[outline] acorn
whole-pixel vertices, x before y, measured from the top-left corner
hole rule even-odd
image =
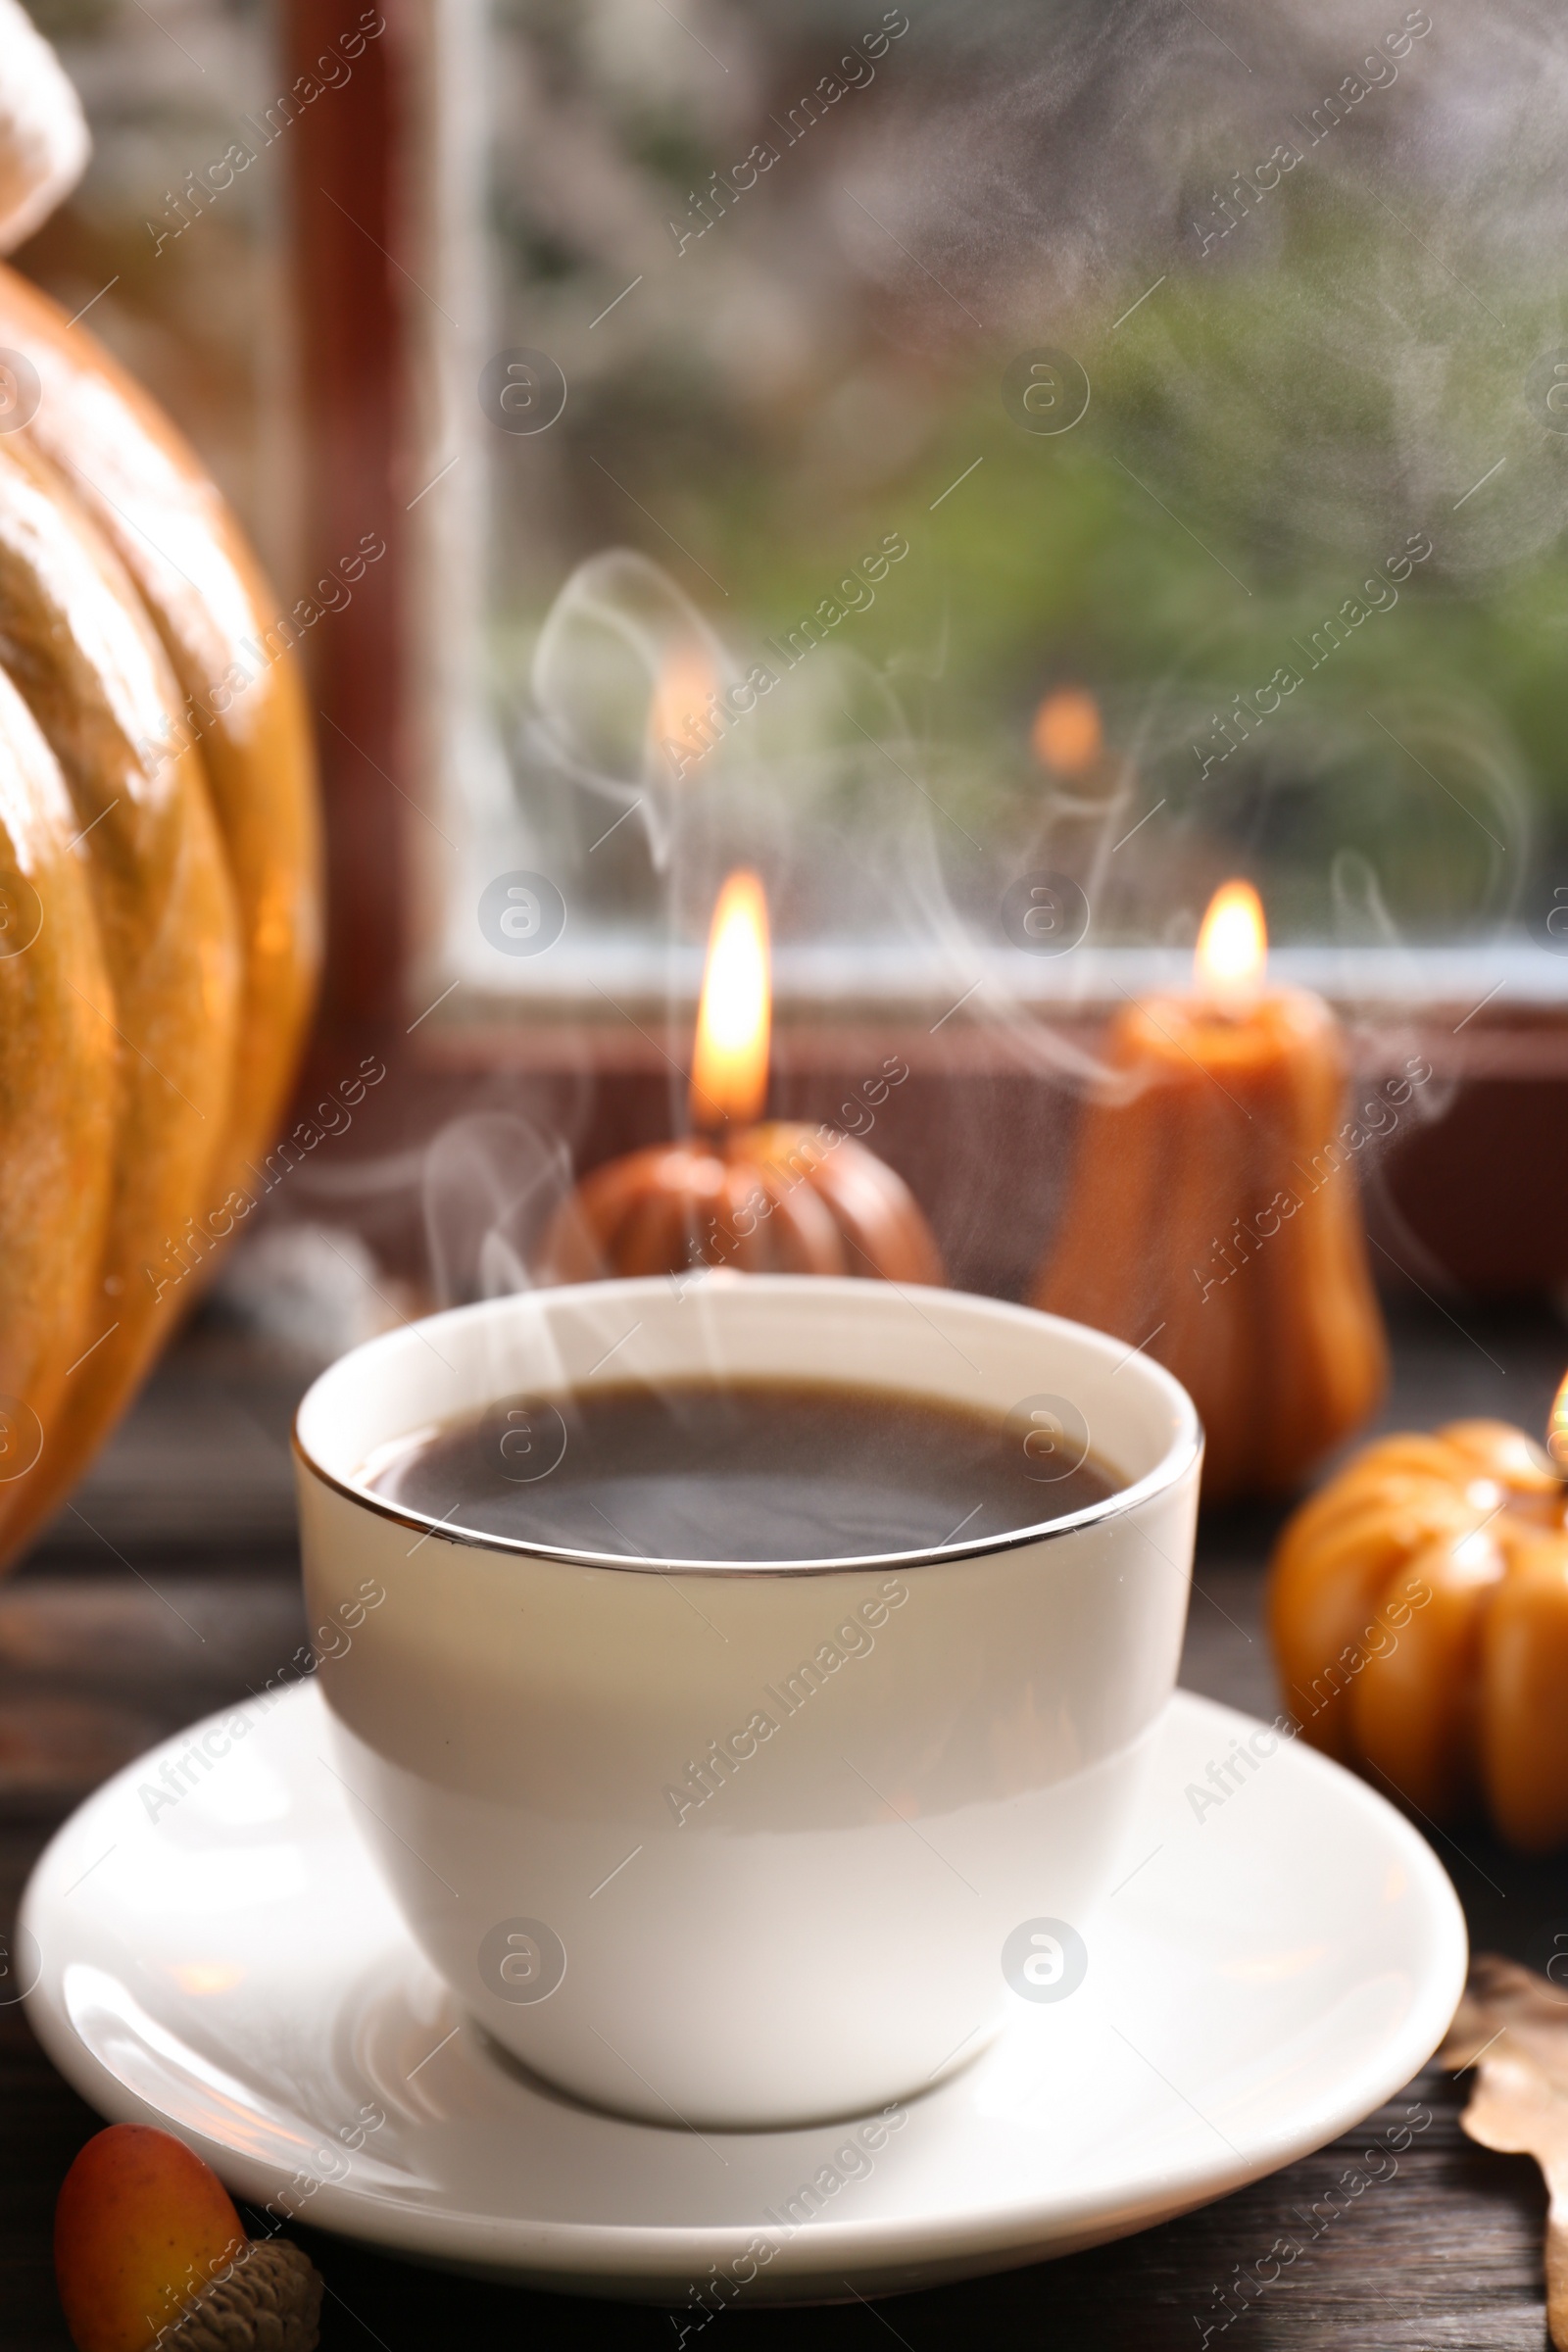
[[[165,2336],[162,2343],[180,2352],[316,2352],[324,2283],[306,2254],[287,2240],[275,2238],[250,2242],[233,2266],[203,2288]]]
[[[180,2352],[315,2352],[323,2283],[304,2253],[278,2238],[249,2242],[232,2202],[210,2167],[174,2135],[152,2127],[118,2124],[98,2133],[78,2152],[60,2190],[55,2219],[55,2263],[60,2297],[76,2352],[145,2352],[176,2345]]]

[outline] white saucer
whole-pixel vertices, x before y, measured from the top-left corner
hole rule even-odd
[[[218,1765],[155,1820],[139,1789],[191,1744],[187,1737],[122,1772],[77,1811],[36,1865],[22,1914],[42,1954],[29,2013],[47,2053],[88,2101],[110,2119],[165,2122],[203,2153],[243,2199],[420,2261],[562,2290],[680,2303],[704,2280],[710,2301],[845,2299],[1010,2267],[1109,2239],[1188,2210],[1334,2138],[1407,2082],[1443,2036],[1463,1985],[1467,1937],[1452,1886],[1422,1838],[1373,1790],[1298,1743],[1284,1743],[1221,1801],[1200,1806],[1190,1792],[1255,1724],[1231,1710],[1178,1693],[1162,1736],[1156,1795],[1122,1886],[1088,1926],[1089,1974],[1069,1999],[1018,2005],[1017,2023],[975,2063],[905,2108],[903,2125],[870,2151],[846,2124],[772,2133],[696,2134],[624,2121],[577,2106],[535,2082],[486,2041],[415,1951],[353,1828],[346,1791],[321,1764],[320,1699],[311,1685],[274,1703]],[[364,2110],[387,2119],[352,2148]]]

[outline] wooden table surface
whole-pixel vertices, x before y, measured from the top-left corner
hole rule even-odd
[[[1196,2352],[1205,2341],[1259,2352],[1319,2346],[1537,2352],[1545,2344],[1541,2260],[1544,2196],[1532,2164],[1476,2150],[1457,2128],[1465,2088],[1431,2067],[1390,2106],[1336,2144],[1182,2221],[1086,2254],[922,2295],[804,2312],[728,2312],[710,2343],[840,2347],[1058,2344],[1098,2352]],[[190,1332],[61,1521],[0,1593],[0,1920],[10,1921],[30,1864],[57,1823],[101,1779],[149,1744],[272,1676],[305,1637],[297,1594],[285,1433],[304,1374],[220,1325]],[[595,2338],[675,2351],[678,2331],[667,2313],[483,2287],[407,2267],[320,2234],[297,2229],[329,2282],[322,2340],[329,2352],[514,2342],[545,2347]],[[24,2002],[0,2008],[0,2352],[67,2352],[48,2255],[53,2202],[63,2172],[98,2121],[57,2075],[31,2038]],[[1462,1413],[1498,1413],[1538,1429],[1568,1353],[1568,1326],[1549,1308],[1432,1307],[1399,1315],[1389,1426],[1422,1426]],[[1274,1521],[1262,1512],[1231,1514],[1204,1526],[1182,1678],[1185,1686],[1267,1716],[1277,1707],[1259,1619],[1261,1570]],[[1520,1865],[1476,1829],[1439,1846],[1464,1901],[1475,1945],[1538,1959],[1542,1936],[1568,1924],[1568,1864]],[[1226,2288],[1283,2237],[1307,2240],[1311,2209],[1380,2132],[1419,2101],[1432,2116],[1391,2176],[1348,2202],[1228,2326]]]

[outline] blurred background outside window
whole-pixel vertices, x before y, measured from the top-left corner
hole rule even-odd
[[[567,9],[515,1],[443,23],[480,72],[454,80],[428,264],[409,301],[434,398],[414,516],[428,540],[443,901],[421,1004],[453,976],[500,998],[691,997],[707,913],[721,873],[744,857],[769,881],[787,1002],[952,1001],[977,978],[992,1009],[1181,975],[1208,893],[1238,867],[1259,883],[1284,964],[1344,1000],[1556,1000],[1568,979],[1563,815],[1568,633],[1568,345],[1559,287],[1565,167],[1549,135],[1563,61],[1522,8],[1457,20],[1395,6],[1271,11],[1243,55],[1187,10],[1036,9],[1035,71],[1017,74],[1019,10],[1004,0],[903,9],[623,0]],[[535,868],[557,883],[570,919],[549,955],[497,954],[474,910],[489,876]],[[1004,905],[1011,879],[1058,869],[1085,894],[1083,953],[1021,953]]]
[[[769,882],[784,1008],[938,1000],[981,980],[983,1004],[1104,995],[1184,959],[1213,882],[1240,866],[1259,882],[1285,963],[1344,999],[1556,1000],[1568,982],[1563,806],[1568,585],[1558,546],[1568,487],[1568,343],[1559,362],[1564,167],[1548,136],[1562,62],[1524,8],[1441,24],[1420,9],[1276,12],[1244,56],[1189,13],[1066,7],[1039,17],[1038,69],[1020,78],[1014,6],[920,7],[435,0],[414,18],[402,177],[409,267],[396,265],[416,391],[404,495],[414,540],[407,674],[420,689],[412,870],[417,1002],[464,982],[451,1008],[690,999],[716,882],[743,858]],[[26,267],[120,351],[184,425],[246,518],[288,605],[299,585],[300,474],[285,227],[301,102],[265,0],[41,0],[36,13],[85,96],[96,143],[86,183],[24,256]],[[477,910],[489,879],[518,867],[546,875],[569,915],[549,954],[499,953]],[[1004,907],[1010,879],[1046,867],[1078,886],[1059,918],[1081,954],[1022,954]]]

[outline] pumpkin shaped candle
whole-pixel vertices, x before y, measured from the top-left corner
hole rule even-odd
[[[725,882],[712,918],[690,1085],[691,1115],[700,1136],[636,1152],[591,1173],[563,1207],[545,1241],[544,1271],[554,1281],[566,1282],[728,1265],[742,1271],[872,1276],[912,1284],[941,1285],[943,1265],[925,1218],[903,1180],[863,1145],[835,1128],[778,1121],[755,1124],[766,1095],[770,1018],[767,909],[759,878],[742,870]],[[872,1113],[908,1070],[893,1056],[859,1091]]]
[[[1256,894],[1243,882],[1218,892],[1200,934],[1196,994],[1128,1004],[1110,1025],[1104,1092],[1086,1105],[1066,1208],[1032,1294],[1032,1303],[1147,1348],[1190,1389],[1206,1430],[1204,1497],[1289,1492],[1317,1459],[1365,1419],[1385,1386],[1386,1344],[1369,1273],[1349,1136],[1342,1125],[1346,1073],[1340,1032],[1326,1004],[1305,991],[1264,988],[1266,934]]]

